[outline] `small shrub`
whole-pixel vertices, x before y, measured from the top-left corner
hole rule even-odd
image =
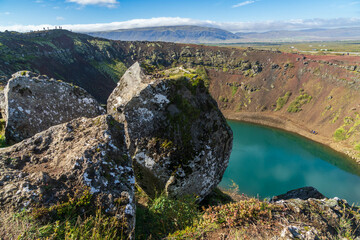
[[[288,101],[288,100],[292,93],[289,91],[282,97],[280,97],[278,98],[276,104],[277,102],[276,109],[273,111],[278,111],[282,109],[282,108]]]
[[[232,94],[233,98],[236,93],[238,89],[238,87],[237,87],[233,85],[232,87],[231,85],[231,87]]]
[[[358,151],[360,151],[360,143],[359,143],[355,145],[354,149]]]
[[[303,109],[301,107],[305,104],[310,102],[312,100],[312,96],[311,96],[306,93],[303,93],[305,94],[299,96],[292,102],[291,103],[287,110],[288,112],[293,113],[299,112]]]
[[[228,98],[220,96],[219,97],[219,101],[222,102],[228,102]]]
[[[334,139],[338,141],[341,141],[346,139],[346,130],[342,127],[341,127],[337,129],[336,130],[333,135]]]

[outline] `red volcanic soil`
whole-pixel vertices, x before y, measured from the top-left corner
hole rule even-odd
[[[359,64],[360,62],[360,57],[358,56],[344,55],[338,56],[340,55],[306,55],[307,58],[319,61],[324,61],[335,62],[342,62],[349,65],[354,64]]]
[[[279,128],[293,132],[327,145],[354,158],[359,160],[359,152],[353,148],[360,142],[360,69],[358,65],[360,57],[348,56],[309,56],[287,53],[283,54],[265,51],[247,52],[246,58],[251,62],[260,62],[262,66],[262,72],[246,76],[243,71],[234,70],[224,71],[220,69],[209,69],[208,73],[211,79],[210,92],[227,118],[257,123]],[[289,112],[288,109],[291,103],[304,94],[311,96],[309,102],[299,106],[300,112]],[[284,96],[287,92],[291,92],[291,96],[279,111],[275,111],[278,99]],[[334,140],[334,132],[341,127],[345,130],[344,139],[340,141]],[[310,130],[318,131],[318,135],[311,134]]]

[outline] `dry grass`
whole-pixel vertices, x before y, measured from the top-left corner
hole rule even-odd
[[[27,233],[29,239],[33,239],[39,233],[38,230],[40,228],[40,224],[36,224],[30,217],[26,216],[26,212],[17,213],[12,209],[6,209],[0,211],[0,239],[22,239],[25,233]]]

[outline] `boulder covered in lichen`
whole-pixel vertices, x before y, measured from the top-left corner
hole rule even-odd
[[[12,146],[0,150],[0,205],[1,209],[13,208],[17,210],[24,209],[32,211],[39,209],[43,212],[50,212],[58,209],[59,204],[70,200],[70,204],[74,204],[74,199],[81,199],[80,203],[69,208],[84,207],[82,214],[91,210],[98,203],[105,212],[117,217],[125,223],[128,233],[133,232],[135,217],[134,188],[135,179],[132,167],[132,162],[127,150],[124,135],[124,127],[109,115],[102,115],[95,118],[79,118],[66,123],[51,127],[47,130],[39,133]],[[57,214],[61,215],[61,208]]]
[[[78,117],[95,117],[105,113],[105,110],[99,105],[95,99],[82,88],[63,82],[48,78],[47,76],[37,74],[27,71],[21,71],[12,75],[12,77],[8,82],[4,90],[5,98],[5,112],[6,128],[5,133],[7,141],[12,142],[18,142],[32,136],[53,126],[58,124],[67,122]]]
[[[171,196],[176,197],[187,195],[197,195],[201,201],[221,180],[228,163],[232,145],[232,132],[216,103],[209,93],[202,80],[197,76],[181,76],[175,79],[158,78],[159,74],[155,75],[146,75],[139,63],[135,63],[124,75],[108,99],[108,112],[118,121],[124,123],[128,148],[133,160],[137,181],[144,191],[153,196],[164,191]]]

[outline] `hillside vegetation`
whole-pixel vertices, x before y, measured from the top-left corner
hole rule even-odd
[[[162,72],[168,68],[179,67],[198,70],[205,74],[210,92],[217,101],[220,108],[230,118],[239,113],[258,113],[279,116],[283,119],[290,119],[307,131],[314,130],[328,141],[340,141],[341,146],[337,150],[345,152],[354,157],[358,157],[360,138],[357,121],[360,105],[359,83],[360,79],[360,58],[349,56],[315,56],[249,49],[242,49],[158,42],[128,42],[114,41],[96,38],[63,30],[54,30],[23,34],[8,32],[0,33],[0,57],[5,60],[0,63],[0,74],[8,77],[14,72],[25,69],[40,73],[81,86],[103,103],[107,98],[126,69],[136,61],[139,61],[155,71]],[[341,126],[346,134],[340,138],[335,133]],[[293,93],[286,97],[287,92]]]

